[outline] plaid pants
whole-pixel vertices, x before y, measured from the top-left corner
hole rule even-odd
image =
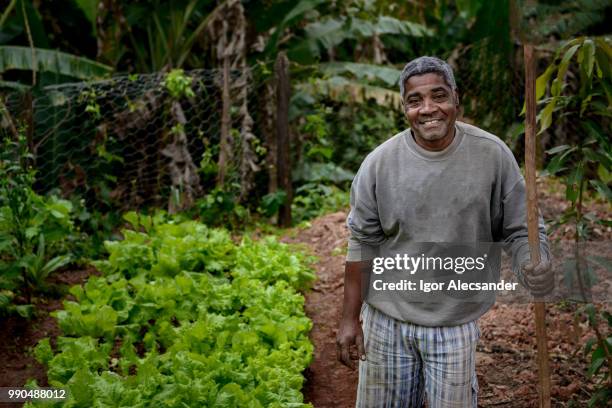
[[[359,380],[356,408],[422,408],[426,394],[428,408],[476,408],[478,386],[475,368],[475,351],[480,333],[476,321],[453,327],[433,327],[419,326],[394,319],[364,303],[362,310],[362,322],[367,359],[359,362]]]

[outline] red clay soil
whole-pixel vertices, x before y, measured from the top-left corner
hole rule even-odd
[[[313,321],[311,338],[315,346],[314,359],[306,374],[305,399],[317,408],[343,408],[354,407],[358,374],[337,362],[335,340],[342,307],[344,262],[348,232],[345,225],[346,212],[338,212],[313,220],[308,228],[292,232],[284,238],[285,242],[305,244],[320,259],[315,265],[318,278],[312,290],[306,294],[306,312]],[[482,334],[477,350],[477,371],[479,382],[479,407],[529,408],[538,406],[535,325],[532,304],[497,304],[478,321]],[[585,377],[588,365],[582,350],[587,338],[592,337],[592,332],[584,320],[575,320],[576,304],[548,305],[547,316],[553,407],[585,406],[594,389],[593,382]],[[542,215],[549,219],[561,213],[564,208],[562,191],[548,190],[540,199]],[[573,234],[571,227],[559,229],[550,237],[551,241],[559,238],[570,239]],[[609,215],[610,207],[604,204],[594,204],[590,210],[604,217]],[[612,231],[608,229],[593,231],[597,240],[612,240]],[[568,405],[572,399],[576,405]]]
[[[354,406],[356,393],[357,373],[337,363],[335,338],[342,308],[343,290],[344,255],[348,233],[345,226],[346,214],[341,212],[324,216],[311,222],[311,227],[301,231],[294,238],[285,238],[284,242],[302,243],[308,246],[319,259],[315,266],[317,273],[317,279],[311,291],[306,294],[306,313],[313,321],[313,328],[311,332],[311,339],[315,346],[313,363],[306,372],[306,384],[304,390],[307,401],[312,403],[316,408],[331,407],[341,408]]]

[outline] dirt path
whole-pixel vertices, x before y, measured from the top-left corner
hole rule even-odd
[[[342,306],[343,286],[344,256],[348,232],[345,226],[346,213],[339,212],[313,220],[310,227],[293,233],[284,238],[285,242],[299,243],[307,245],[320,260],[315,266],[318,278],[312,290],[306,296],[306,311],[314,323],[311,338],[315,346],[314,361],[306,372],[305,399],[317,408],[337,408],[354,407],[357,378],[357,374],[339,364],[335,357],[335,339]],[[477,370],[480,388],[479,397],[479,406],[517,408],[537,406],[537,367],[535,361],[535,325],[531,305],[497,304],[479,320],[482,335],[477,351]],[[579,406],[584,406],[593,390],[590,382],[585,376],[587,365],[581,349],[589,335],[585,321],[574,323],[575,305],[549,305],[547,315],[550,358],[552,381],[552,401],[554,407],[566,407],[572,398]]]
[[[311,338],[315,346],[314,359],[306,374],[305,396],[307,401],[312,403],[317,408],[331,407],[338,408],[354,407],[357,381],[357,373],[339,364],[336,360],[336,348],[335,341],[338,323],[342,307],[343,291],[344,253],[348,232],[345,226],[346,214],[341,212],[327,215],[312,221],[310,228],[300,231],[295,237],[283,239],[287,242],[306,244],[319,259],[316,265],[317,279],[312,289],[306,296],[306,312],[313,321],[313,328],[311,332]]]

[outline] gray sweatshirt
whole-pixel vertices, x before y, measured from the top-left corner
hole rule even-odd
[[[455,138],[445,150],[436,152],[425,150],[416,143],[409,129],[394,136],[379,146],[366,157],[353,181],[350,200],[351,208],[347,221],[350,233],[347,261],[359,261],[382,257],[391,257],[408,252],[423,243],[452,243],[503,242],[512,254],[514,271],[521,281],[521,265],[529,260],[526,219],[526,196],[524,180],[515,159],[508,147],[497,137],[472,125],[456,122]],[[489,309],[496,300],[493,292],[475,302],[466,302],[460,299],[444,297],[442,301],[411,300],[410,294],[397,292],[374,297],[370,286],[366,300],[370,305],[397,319],[425,326],[449,326],[462,324],[477,319]],[[540,217],[541,254],[543,258],[550,259],[544,224]]]

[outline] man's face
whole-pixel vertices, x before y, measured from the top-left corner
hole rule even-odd
[[[440,150],[449,145],[454,136],[454,125],[456,120],[458,107],[458,99],[456,93],[447,85],[442,76],[435,73],[429,73],[411,77],[406,81],[404,107],[405,113],[417,143],[428,150]]]

